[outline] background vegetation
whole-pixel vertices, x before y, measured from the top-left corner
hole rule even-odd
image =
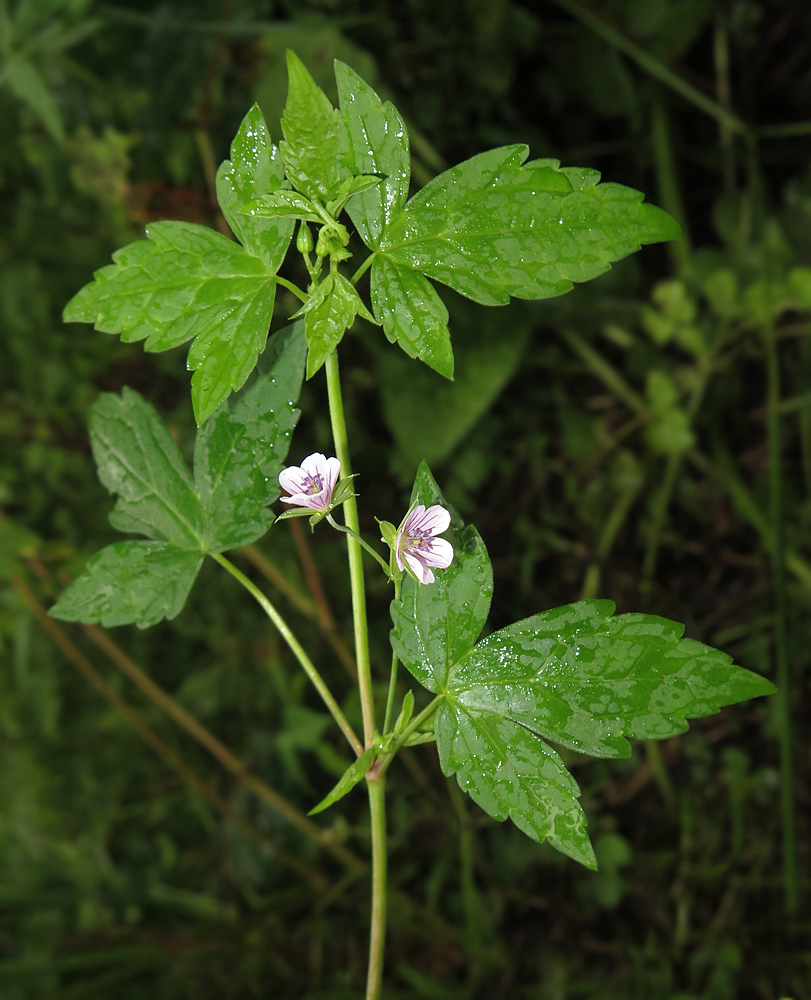
[[[186,449],[193,429],[182,350],[159,355],[59,319],[64,303],[116,249],[161,217],[224,225],[211,196],[215,168],[254,98],[276,130],[286,91],[284,49],[294,48],[328,92],[337,55],[398,104],[410,127],[417,183],[487,147],[514,141],[637,188],[685,222],[683,242],[646,250],[559,300],[487,310],[447,294],[459,372],[453,385],[405,358],[361,322],[342,347],[363,513],[399,521],[417,461],[425,456],[448,496],[487,539],[497,577],[491,628],[584,595],[686,621],[688,634],[731,652],[742,665],[778,679],[785,697],[727,709],[660,747],[638,744],[630,761],[573,763],[602,869],[594,875],[471,807],[441,775],[432,747],[417,747],[391,771],[392,913],[387,997],[507,1000],[744,1000],[811,997],[809,666],[811,652],[811,6],[786,0],[525,0],[135,0],[1,0],[0,5],[0,436],[0,995],[6,1000],[89,998],[357,998],[363,976],[368,896],[366,806],[358,793],[306,828],[297,817],[322,796],[345,766],[344,751],[295,665],[250,600],[208,566],[179,619],[146,632],[58,626],[43,611],[88,556],[114,538],[105,518],[113,503],[95,478],[84,418],[97,393],[132,385],[159,407]],[[237,558],[269,589],[284,585],[285,608],[340,689],[351,665],[342,625],[349,607],[341,540],[324,529],[306,540],[292,521]],[[322,379],[307,385],[291,460],[331,447]],[[386,588],[372,584],[377,666],[387,665]],[[296,307],[279,295],[280,322]]]

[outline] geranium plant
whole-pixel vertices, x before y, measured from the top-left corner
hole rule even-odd
[[[543,612],[482,638],[494,586],[488,552],[476,529],[460,522],[424,462],[417,472],[409,506],[399,526],[380,520],[380,540],[361,537],[337,356],[342,336],[359,315],[415,360],[451,379],[454,364],[447,312],[433,280],[487,307],[563,294],[646,243],[679,238],[678,224],[637,192],[551,159],[527,161],[528,148],[518,144],[484,152],[441,174],[410,198],[409,138],[402,117],[345,64],[335,63],[340,105],[335,110],[295,55],[289,54],[289,94],[282,122],[284,142],[273,146],[259,107],[250,109],[216,178],[219,204],[236,240],[199,225],[163,221],[147,227],[147,239],[123,248],[67,306],[64,317],[161,352],[191,340],[188,362],[197,432],[192,473],[155,409],[133,390],[101,395],[90,415],[91,444],[101,480],[118,497],[110,522],[129,537],[100,551],[50,611],[61,620],[146,627],[178,615],[207,555],[248,588],[289,645],[357,757],[335,788],[312,812],[328,808],[365,778],[371,812],[373,889],[367,1000],[380,996],[386,921],[385,773],[402,747],[435,740],[441,768],[488,813],[591,868],[597,867],[576,785],[554,745],[605,758],[629,756],[629,738],[660,739],[684,731],[687,719],[715,712],[724,705],[774,691],[768,680],[735,666],[725,654],[682,636],[682,625],[645,614],[614,615],[612,602],[594,599]],[[357,734],[309,655],[270,601],[224,554],[274,531],[274,521],[296,515],[346,534],[362,727]],[[363,551],[392,584],[391,674],[386,704],[375,704],[370,666]],[[287,467],[302,380],[325,370],[335,455],[312,454]],[[278,284],[302,301],[293,323],[269,335]],[[278,274],[294,236],[310,280],[304,289]],[[348,221],[369,253],[352,271]],[[401,662],[417,685],[404,691],[397,670]],[[357,287],[369,271],[368,305]],[[269,508],[282,497],[276,518]]]

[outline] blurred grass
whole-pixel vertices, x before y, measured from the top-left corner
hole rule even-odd
[[[59,998],[356,998],[364,974],[368,884],[246,789],[245,772],[230,773],[112,665],[109,641],[261,782],[303,814],[330,788],[347,761],[306,682],[247,599],[209,566],[180,618],[144,633],[119,628],[98,646],[79,627],[62,633],[107,693],[100,699],[9,581],[14,574],[39,605],[109,539],[109,499],[95,478],[84,421],[95,394],[131,385],[156,403],[187,452],[193,435],[182,353],[155,355],[59,319],[65,301],[151,218],[178,218],[220,226],[209,178],[254,96],[271,116],[284,104],[283,49],[291,44],[325,84],[336,56],[350,63],[402,109],[410,128],[418,181],[488,146],[514,141],[637,188],[684,220],[690,241],[645,251],[562,299],[488,310],[447,295],[460,372],[452,386],[404,361],[369,328],[347,337],[343,366],[366,531],[376,531],[372,515],[399,521],[417,459],[428,454],[443,490],[488,541],[497,577],[491,628],[590,593],[687,622],[688,634],[724,648],[745,666],[773,676],[785,618],[783,708],[757,703],[726,710],[660,747],[639,745],[628,762],[568,760],[582,787],[601,872],[587,873],[450,794],[431,747],[415,747],[391,773],[392,904],[386,997],[671,1000],[811,998],[809,859],[808,659],[811,646],[811,172],[809,154],[811,10],[773,0],[602,0],[598,2],[325,0],[94,3],[56,0],[2,7],[3,66],[16,54],[30,68],[0,86],[0,254],[0,880],[0,995],[5,1000]],[[285,614],[323,665],[351,722],[360,718],[342,626],[349,609],[341,542],[319,531],[308,548],[281,527],[245,556],[262,587],[286,576]],[[370,843],[361,794],[320,817],[336,849],[366,859]],[[293,457],[331,447],[324,389],[317,379],[306,387]],[[387,590],[372,577],[373,648],[381,701],[385,696]],[[787,920],[783,838],[787,803],[797,815],[797,914]],[[774,601],[781,554],[787,567],[783,597]],[[279,320],[295,308],[279,295]]]

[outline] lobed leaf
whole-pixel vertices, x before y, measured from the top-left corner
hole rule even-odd
[[[311,198],[325,202],[334,198],[342,181],[351,174],[342,161],[339,135],[340,118],[323,91],[319,88],[299,58],[289,50],[287,56],[289,87],[287,100],[281,122],[285,140],[280,144],[287,176],[294,188]]]
[[[676,222],[660,209],[643,203],[641,193],[617,184],[596,184],[600,176],[593,171],[560,168],[558,160],[545,159],[525,163],[528,147],[515,144],[481,153],[441,174],[419,191],[387,226],[375,248],[395,262],[420,271],[484,305],[505,305],[511,296],[534,299],[559,295],[609,269],[611,263],[639,249],[641,244],[676,238],[681,234]]]
[[[306,197],[297,191],[285,190],[278,190],[247,204],[245,209],[251,217],[264,218],[277,218],[286,217],[323,224],[323,218],[318,212],[314,204]]]
[[[194,457],[194,482],[206,515],[206,542],[209,551],[222,551],[253,542],[264,534],[275,518],[267,506],[279,497],[278,478],[288,451],[292,433],[301,414],[293,405],[300,395],[306,350],[303,322],[297,322],[274,334],[261,358],[260,367],[240,392],[222,405],[197,433]]]
[[[306,336],[308,345],[307,378],[311,378],[321,367],[343,337],[345,330],[351,326],[356,316],[360,315],[371,323],[376,323],[374,317],[370,314],[355,288],[348,280],[336,270],[330,272],[325,279],[321,282],[296,316],[304,315]]]
[[[599,757],[623,757],[631,755],[625,736],[659,740],[687,730],[687,720],[716,713],[722,706],[775,692],[774,686],[765,678],[736,666],[728,655],[682,636],[684,626],[666,619],[640,614],[625,614],[613,618],[614,606],[610,601],[586,601],[554,609],[517,623],[488,637],[449,670],[446,687],[454,700],[466,708],[502,714],[561,745]]]
[[[202,555],[166,542],[128,540],[106,547],[91,558],[84,573],[68,587],[50,611],[51,615],[62,620],[101,624],[104,628],[134,623],[143,629],[155,624],[164,618],[171,620],[181,611],[202,562]]]
[[[284,181],[284,167],[279,149],[273,145],[260,109],[255,103],[243,120],[230,148],[231,159],[223,162],[218,169],[216,180],[217,198],[221,209],[233,232],[248,252],[260,258],[270,272],[276,273],[284,260],[294,228],[293,220],[261,218],[258,214],[244,214],[246,206],[258,199],[279,191]]]
[[[376,256],[371,271],[371,299],[375,316],[391,343],[397,341],[409,357],[418,358],[447,378],[453,378],[454,362],[448,325],[448,311],[431,283],[419,272],[397,264],[383,256]]]
[[[195,492],[189,472],[172,437],[154,409],[136,391],[125,387],[121,395],[103,393],[91,409],[90,420],[91,444],[100,479],[110,492],[118,494],[119,498],[110,517],[111,524],[119,530],[138,532],[152,539],[169,541],[182,549],[201,550],[205,533],[205,517],[200,499]]]
[[[490,815],[501,822],[509,817],[527,835],[540,842],[548,839],[552,846],[588,867],[596,870],[597,864],[587,832],[586,817],[578,801],[580,792],[576,782],[566,770],[558,754],[540,739],[521,726],[500,715],[468,712],[445,703],[438,708],[436,719],[436,736],[442,771],[449,776],[456,774],[459,785]]]
[[[143,628],[180,612],[205,554],[244,545],[263,535],[274,519],[266,506],[279,496],[278,479],[299,414],[294,405],[301,388],[306,347],[302,322],[276,333],[259,361],[256,372],[241,393],[222,405],[196,436],[194,481],[165,425],[152,407],[135,392],[125,387],[121,396],[104,393],[90,411],[91,441],[101,482],[119,498],[109,520],[116,529],[146,534],[152,541],[126,541],[104,549],[90,560],[86,572],[64,593],[51,613],[60,618],[113,625],[134,623]]]
[[[353,197],[347,205],[347,211],[364,242],[375,250],[382,232],[402,210],[407,200],[410,180],[410,155],[407,129],[397,109],[389,102],[383,103],[373,89],[347,65],[336,59],[335,72],[344,127],[341,136],[345,161],[355,175],[376,174],[383,178],[380,184]]]
[[[63,310],[65,322],[91,322],[100,331],[119,334],[125,343],[144,339],[146,351],[163,351],[196,337],[187,362],[194,371],[192,394],[196,421],[201,425],[228,395],[245,382],[265,344],[273,310],[275,291],[275,274],[260,257],[252,255],[236,243],[205,227],[181,222],[158,222],[147,227],[147,240],[128,245],[112,255],[115,263],[95,272],[95,280],[79,291]]]
[[[477,534],[452,515],[451,534],[456,556],[450,568],[435,570],[436,584],[421,585],[406,577],[399,602],[392,603],[392,648],[412,674],[430,691],[442,695],[435,719],[437,749],[444,774],[456,774],[460,785],[496,820],[511,817],[519,828],[591,867],[596,866],[577,799],[577,787],[554,752],[540,737],[582,752],[605,757],[627,756],[630,752],[626,738],[665,738],[686,729],[686,719],[715,713],[722,706],[775,691],[770,681],[734,665],[729,656],[695,641],[682,639],[683,625],[641,613],[613,616],[614,606],[610,601],[584,601],[537,615],[494,633],[474,646],[489,607],[493,580],[486,552]],[[411,502],[446,504],[424,463],[418,473]]]

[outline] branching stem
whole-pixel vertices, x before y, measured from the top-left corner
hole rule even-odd
[[[280,633],[316,688],[328,709],[358,757],[363,753],[363,746],[340,708],[320,674],[305,651],[272,603],[252,581],[227,559],[219,553],[211,553],[213,559],[226,569],[258,602]]]

